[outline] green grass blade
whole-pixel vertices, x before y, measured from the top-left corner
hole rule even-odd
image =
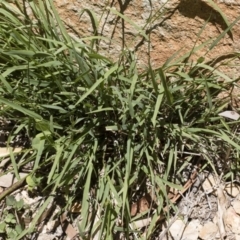
[[[18,179],[16,180],[20,180],[20,174],[19,176],[18,166],[15,159],[12,149],[13,148],[9,148],[10,153],[10,157],[11,161],[14,171],[15,177]]]
[[[215,4],[212,0],[206,0],[207,4],[209,5],[221,15],[227,27],[231,26],[230,25],[225,15],[222,11],[218,6],[219,5]],[[233,39],[233,34],[232,36],[231,27],[229,30],[231,38]]]
[[[128,199],[127,194],[128,196],[129,180],[130,174],[132,166],[133,156],[133,149],[131,145],[132,142],[130,137],[127,142],[127,151],[125,156],[126,160],[126,169],[124,179],[123,191],[122,196],[123,207],[122,208],[122,215],[123,217],[128,206]]]
[[[104,77],[101,78],[96,81],[82,96],[77,102],[75,105],[75,107],[79,104],[89,95],[103,82],[107,80],[110,75],[118,69],[118,67],[119,66],[115,65],[105,73]]]
[[[89,199],[88,201],[90,188],[91,179],[93,168],[93,166],[91,162],[88,164],[87,171],[87,177],[86,181],[84,185],[84,188],[82,202],[82,213],[81,211],[82,216],[85,216],[82,221],[80,226],[82,230],[85,230],[87,226],[88,222],[88,217],[87,217],[89,213]]]
[[[112,13],[117,15],[133,26],[134,26],[134,27],[147,41],[149,38],[144,31],[145,30],[143,30],[135,23],[129,18],[126,16],[122,14],[113,8],[110,8],[109,6],[108,11],[109,9]]]
[[[10,102],[9,101],[4,99],[5,98],[0,97],[0,102],[1,102],[18,111],[23,113],[24,114],[29,116],[30,117],[34,118],[36,120],[42,120],[42,117],[34,112],[20,106],[14,103]]]
[[[37,145],[37,153],[36,158],[34,162],[34,168],[32,169],[36,170],[39,166],[40,161],[42,156],[43,150],[44,152],[45,139],[39,139],[39,141]]]
[[[227,32],[231,30],[234,25],[240,20],[240,16],[236,18],[228,27],[228,28],[223,31],[216,39],[216,41],[215,39],[211,45],[210,44],[209,50],[212,50],[219,42],[226,34]]]
[[[164,94],[164,88],[163,84],[160,84],[159,93],[157,98],[156,105],[154,107],[154,113],[152,118],[151,121],[154,127],[155,126],[156,126],[157,121],[155,120],[157,120],[157,116],[158,116],[161,105],[163,100]]]
[[[162,69],[162,68],[159,69],[159,73],[161,81],[161,82],[164,88],[164,92],[167,99],[169,105],[171,106],[173,102],[173,97],[169,89],[165,75]]]
[[[59,167],[60,163],[60,158],[61,158],[64,146],[62,145],[63,146],[58,146],[57,144],[57,152],[55,157],[54,162],[52,166],[51,170],[48,176],[48,180],[47,183],[48,185],[51,181],[55,173],[57,167]]]
[[[42,215],[45,210],[48,206],[51,201],[52,203],[53,197],[54,196],[49,196],[44,203],[38,210],[36,215],[35,216],[32,220],[30,224],[30,226],[20,233],[18,237],[17,236],[16,240],[20,240],[21,239],[26,235],[29,233],[33,232],[36,225],[39,219]]]

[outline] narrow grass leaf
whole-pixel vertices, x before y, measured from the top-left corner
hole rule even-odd
[[[114,65],[112,68],[107,71],[104,75],[105,76],[101,78],[96,81],[83,95],[77,102],[75,105],[75,107],[80,103],[89,95],[104,81],[114,72],[118,69],[118,65]]]
[[[209,50],[212,50],[218,43],[226,34],[229,30],[231,30],[234,25],[240,20],[240,16],[238,17],[229,25],[227,29],[222,32],[216,39],[217,40],[213,40],[215,41],[210,45]]]
[[[222,126],[224,126],[228,132],[231,132],[231,130],[229,126],[224,120],[225,119],[220,119],[220,120],[222,124]]]
[[[45,139],[41,139],[39,142],[39,143],[37,147],[37,153],[36,158],[34,162],[34,168],[33,168],[34,170],[38,168],[39,167],[39,163],[41,159],[43,151],[44,151]]]
[[[126,16],[122,14],[113,8],[108,7],[107,9],[109,9],[112,13],[117,15],[123,19],[127,22],[131,24],[147,41],[149,38],[146,34],[144,30],[142,30],[139,26]]]
[[[3,84],[8,92],[11,93],[12,93],[13,89],[9,83],[7,83],[9,82],[4,79],[6,78],[1,75],[3,74],[0,74],[0,79]]]
[[[134,74],[133,78],[132,76],[132,81],[130,89],[130,99],[132,100],[134,93],[136,85],[138,79],[138,75],[136,74]]]
[[[34,112],[20,106],[14,103],[10,102],[9,101],[4,99],[5,98],[0,97],[0,102],[1,102],[18,111],[23,113],[24,114],[29,116],[35,119],[36,120],[42,120],[42,117]]]
[[[107,177],[108,183],[114,199],[116,210],[117,214],[118,213],[122,205],[122,199],[120,198],[118,193],[112,181],[109,177],[108,175]]]
[[[211,66],[204,63],[198,64],[198,67],[201,68],[201,67],[208,70],[217,75],[225,79],[227,83],[228,81],[229,83],[233,81],[232,79],[222,72],[219,71],[213,67],[211,67]]]
[[[225,133],[221,130],[220,129],[221,135],[219,135],[219,137],[230,144],[238,150],[240,150],[240,146],[232,140],[228,137],[230,136],[225,135],[227,134]]]
[[[114,111],[114,108],[109,107],[107,108],[101,108],[97,110],[92,111],[85,114],[90,114],[102,112],[110,111]]]
[[[154,182],[154,174],[155,176],[153,168],[152,164],[153,165],[152,163],[153,159],[151,155],[149,153],[148,149],[145,149],[144,153],[145,153],[148,163],[147,165],[148,169],[149,172],[151,177],[151,181]]]
[[[19,70],[25,70],[32,69],[36,68],[36,66],[32,66],[27,64],[25,65],[16,66],[8,68],[5,72],[2,73],[2,75],[4,78],[8,76],[12,73]]]
[[[20,177],[17,164],[13,153],[12,148],[9,148],[11,162],[13,167],[15,176],[17,179],[18,180],[20,180]]]
[[[38,222],[39,219],[42,215],[45,210],[53,199],[53,196],[49,196],[43,204],[38,210],[36,214],[32,220],[28,228],[27,228],[19,234],[16,238],[16,240],[20,240],[21,239],[26,235],[33,232],[35,227]]]
[[[47,183],[48,185],[51,181],[53,177],[53,176],[55,173],[57,166],[59,167],[60,165],[60,158],[61,158],[64,146],[62,144],[61,146],[57,145],[56,150],[57,148],[57,154],[56,152],[55,158],[53,164],[51,168],[51,170],[48,176],[48,180]]]
[[[41,106],[45,108],[58,110],[62,113],[67,113],[67,111],[61,107],[54,105],[42,104]]]
[[[212,99],[210,91],[207,80],[205,79],[207,78],[204,78],[206,90],[208,103],[209,105],[209,107],[211,110],[213,105],[212,104]]]
[[[187,128],[186,131],[190,133],[202,133],[200,132],[205,133],[207,133],[212,134],[216,136],[220,135],[219,134],[219,133],[213,130],[212,130],[205,128],[199,128],[195,127],[197,128]]]
[[[206,0],[207,4],[208,4],[221,15],[227,27],[229,27],[230,24],[229,23],[225,15],[222,11],[218,6],[219,5],[215,4],[212,0]],[[232,33],[230,29],[230,35],[233,40],[233,38]]]
[[[83,9],[80,13],[80,19],[82,15],[86,12],[90,18],[93,30],[93,33],[96,37],[98,34],[98,28],[99,22],[95,15],[93,11],[89,9]],[[93,49],[95,41],[98,42],[99,38],[94,38],[90,39],[92,40],[91,48],[92,47]]]
[[[91,161],[88,165],[88,169],[87,170],[88,172],[86,181],[84,185],[83,195],[82,202],[82,210],[81,215],[84,216],[85,216],[82,221],[81,224],[81,229],[84,230],[85,230],[87,225],[88,217],[87,217],[89,213],[89,196],[90,186],[92,174],[93,167]]]
[[[171,169],[172,169],[174,154],[175,149],[174,146],[170,146],[169,157],[168,155],[167,169],[165,174],[166,176],[167,179],[168,177]]]
[[[157,120],[158,113],[159,115],[159,110],[161,106],[163,100],[164,92],[164,88],[163,84],[160,84],[160,87],[159,92],[157,98],[156,104],[155,104],[153,116],[151,120],[152,123],[155,128]]]
[[[171,67],[176,65],[180,65],[178,64],[183,65],[181,64],[182,62],[182,61],[189,57],[191,55],[197,52],[202,49],[209,44],[212,40],[213,39],[209,39],[205,41],[201,44],[196,47],[195,47],[190,51],[186,53],[177,59],[172,63],[173,64],[168,67]]]
[[[63,36],[65,41],[68,42],[72,42],[72,41],[69,35],[66,30],[65,26],[63,25],[63,21],[61,20],[59,15],[56,9],[52,0],[48,0],[47,2],[49,5],[49,9],[51,8],[52,13],[53,11],[53,15],[56,20],[61,32],[62,36]]]
[[[171,106],[173,102],[173,97],[169,89],[166,79],[165,75],[162,69],[163,68],[159,68],[159,73],[161,81],[161,82],[164,88],[164,92],[167,99],[169,105]]]
[[[33,57],[35,53],[34,51],[28,50],[9,50],[11,51],[7,51],[6,54],[11,55],[20,55],[24,56]]]
[[[71,147],[71,151],[62,169],[62,170],[57,178],[55,185],[52,191],[55,192],[58,187],[59,187],[60,183],[68,168],[72,159],[72,158],[76,151],[79,145],[77,144],[81,144],[83,140],[82,138],[80,139],[79,139],[77,143],[76,143]]]
[[[127,151],[125,156],[126,160],[126,167],[124,181],[123,190],[122,199],[123,205],[122,212],[122,216],[124,216],[124,212],[126,209],[126,203],[128,206],[127,198],[128,200],[127,193],[128,195],[129,179],[132,165],[133,157],[133,150],[131,145],[132,143],[131,138],[128,138],[127,143]]]
[[[58,67],[62,65],[63,63],[59,61],[55,60],[56,61],[51,61],[37,65],[35,66],[38,67]]]

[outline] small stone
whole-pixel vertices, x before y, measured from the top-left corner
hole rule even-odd
[[[177,220],[173,223],[169,229],[170,232],[173,239],[176,240],[180,240],[182,236],[183,230],[184,232],[185,224],[182,220],[179,219]]]
[[[213,176],[214,175],[209,175],[205,180],[202,185],[203,188],[205,192],[211,192],[216,185],[216,181]],[[215,196],[216,195],[216,191],[215,190],[212,192]]]
[[[216,239],[216,236],[218,232],[218,228],[217,225],[212,222],[207,222],[201,229],[199,233],[199,237],[203,240],[209,240]]]
[[[227,183],[224,190],[230,195],[235,198],[240,192],[240,189],[238,185],[237,187],[237,185],[233,183],[229,183],[228,185]]]
[[[225,224],[232,232],[236,234],[240,234],[240,218],[239,216],[235,211],[233,207],[229,207],[231,208],[228,208],[225,215],[224,216],[224,222]]]
[[[197,240],[199,235],[200,230],[202,227],[199,220],[192,220],[187,226],[184,231],[181,239],[184,240]]]
[[[14,175],[11,173],[7,173],[7,174],[0,177],[0,186],[3,187],[7,188],[11,186],[13,182]]]
[[[10,155],[10,151],[9,148],[7,148],[3,147],[5,148],[0,148],[0,157],[5,157]],[[16,153],[21,151],[23,149],[21,148],[14,148],[16,149],[12,149],[13,153]]]

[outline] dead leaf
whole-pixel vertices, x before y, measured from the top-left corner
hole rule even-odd
[[[71,213],[79,213],[81,210],[81,204],[76,202],[72,205],[72,206],[70,210]]]
[[[152,203],[152,199],[150,195],[148,194],[147,194],[144,196],[135,203],[134,202],[131,206],[131,211],[130,209],[131,216],[135,216],[137,213],[141,213],[145,212],[149,210]]]
[[[49,217],[49,215],[53,212],[54,206],[55,205],[51,205],[49,208],[45,209],[43,213],[41,215],[37,222],[40,223],[43,221],[45,221],[45,219]]]
[[[132,217],[136,215],[138,211],[137,203],[133,203],[131,206],[131,208],[130,213]]]
[[[172,199],[178,194],[178,190],[174,188],[173,189],[172,187],[168,189],[168,199]]]
[[[224,111],[224,112],[217,114],[220,116],[224,116],[222,117],[228,118],[234,120],[238,120],[240,116],[237,112],[233,111]]]
[[[145,211],[149,210],[149,202],[148,202],[146,197],[142,197],[138,202],[138,205],[139,213],[145,212]]]
[[[60,217],[60,219],[63,231],[64,231],[67,236],[67,239],[71,240],[78,234],[76,230],[73,227],[68,221],[66,217],[66,213],[63,213]]]

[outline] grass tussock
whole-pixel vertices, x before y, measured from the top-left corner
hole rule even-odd
[[[238,79],[232,79],[201,58],[194,62],[187,61],[193,53],[205,45],[197,46],[189,53],[179,59],[171,58],[161,67],[153,69],[150,64],[144,72],[139,72],[134,53],[123,51],[120,60],[114,62],[94,50],[94,44],[99,36],[95,35],[92,39],[92,44],[86,45],[82,39],[70,38],[51,1],[39,1],[39,6],[32,1],[27,2],[33,14],[31,19],[26,13],[26,9],[21,3],[15,2],[15,7],[3,0],[0,3],[0,90],[1,116],[13,122],[14,126],[8,138],[8,146],[20,133],[28,137],[28,143],[21,153],[11,158],[13,167],[11,171],[18,177],[21,170],[27,163],[32,163],[32,168],[27,178],[29,188],[36,191],[46,199],[29,228],[21,232],[18,239],[33,231],[38,219],[51,201],[61,196],[63,203],[62,211],[69,211],[74,202],[81,203],[79,231],[82,236],[101,236],[105,239],[116,239],[117,233],[124,232],[127,236],[132,233],[131,204],[144,194],[152,192],[156,197],[156,212],[145,214],[153,218],[147,230],[147,237],[154,232],[157,219],[164,207],[170,203],[167,197],[167,188],[172,187],[180,189],[186,180],[183,176],[187,168],[191,170],[197,167],[199,172],[205,169],[211,169],[226,179],[235,179],[239,170],[240,143],[238,126],[240,121],[230,120],[217,115],[226,109],[233,110],[229,97],[219,98],[220,93],[225,92],[231,94],[231,89],[239,88]],[[136,231],[133,236],[136,240],[141,238],[140,231]],[[207,43],[212,48],[220,39]],[[134,221],[145,216],[137,215]],[[240,56],[236,53],[232,58]],[[141,28],[140,34],[145,33]]]

